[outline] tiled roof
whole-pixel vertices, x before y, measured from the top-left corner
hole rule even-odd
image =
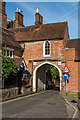
[[[30,26],[22,28],[9,29],[12,30],[15,34],[16,40],[19,41],[30,41],[35,40],[50,39],[63,39],[64,38],[65,30],[67,26],[67,22],[62,22],[58,23],[54,23],[46,24],[42,24],[39,28],[35,28],[35,26]]]
[[[14,60],[16,64],[16,66],[17,64],[19,68],[23,58],[21,57],[19,58],[14,58]]]
[[[77,53],[77,59],[80,60],[80,38],[78,39],[73,39],[67,40],[67,44],[66,47],[69,48],[75,48],[75,49]]]
[[[21,50],[23,50],[23,49],[17,41],[16,41],[14,33],[8,30],[3,28],[2,31],[2,44],[6,44],[6,45],[11,47],[18,48]]]

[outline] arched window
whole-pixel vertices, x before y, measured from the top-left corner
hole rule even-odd
[[[50,42],[49,41],[45,41],[43,47],[43,57],[50,57]]]

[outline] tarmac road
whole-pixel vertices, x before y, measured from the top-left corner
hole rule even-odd
[[[4,103],[3,102],[2,109],[3,118],[68,118],[68,114],[67,110],[66,103],[60,96],[59,91],[52,90],[50,91],[49,91],[42,93],[34,95],[29,97],[25,97],[20,99],[15,100]]]

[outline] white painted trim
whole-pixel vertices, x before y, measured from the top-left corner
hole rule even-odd
[[[6,51],[6,58],[7,56],[7,49]]]
[[[62,76],[62,72],[58,66],[50,62],[46,61],[47,62],[44,62],[40,64],[34,69],[33,74],[33,92],[36,92],[36,73],[37,69],[43,65],[47,64],[52,65],[58,69],[60,78],[60,93],[61,91],[61,86]]]
[[[6,53],[6,57],[8,57],[13,58],[13,54],[14,50],[15,49],[7,48]],[[10,56],[10,52],[12,52],[12,56]],[[9,50],[9,56],[7,53]]]
[[[25,68],[26,71],[27,69],[27,67],[25,62],[24,59],[22,59],[21,64],[23,63]]]
[[[31,75],[31,73],[27,67],[25,61],[23,57],[22,60],[18,69],[19,71],[20,69],[20,67],[22,63],[23,63],[23,64],[25,68],[25,70],[27,70]]]
[[[48,41],[50,45],[50,54],[49,55],[45,55],[45,42],[47,41],[44,41],[43,46],[43,57],[51,57],[51,43]]]
[[[10,49],[9,51],[9,58],[10,56]]]

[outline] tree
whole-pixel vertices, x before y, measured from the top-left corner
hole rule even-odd
[[[14,76],[17,72],[17,66],[16,66],[14,61],[10,58],[9,57],[7,58],[6,56],[2,56],[2,75],[5,77],[3,78],[8,78],[8,77],[10,74],[14,74]]]
[[[46,72],[47,75],[50,76],[54,76],[56,78],[58,75],[59,77],[59,72],[57,68],[53,67],[51,68],[49,68]]]
[[[3,89],[4,87],[4,82],[7,82],[3,80],[5,80],[9,78],[9,76],[12,76],[10,75],[15,76],[16,76],[17,72],[17,67],[15,63],[12,58],[7,57],[5,54],[6,50],[7,50],[6,47],[3,47],[2,52],[2,77],[3,83],[2,81],[3,85]],[[12,78],[13,80],[13,77]]]
[[[56,78],[59,74],[59,72],[57,68],[51,68],[50,71],[51,75],[55,77]]]

